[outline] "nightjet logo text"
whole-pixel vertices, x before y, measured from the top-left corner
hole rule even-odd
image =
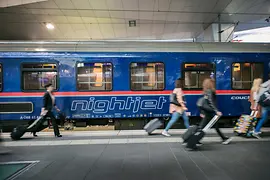
[[[108,100],[96,100],[94,96],[88,99],[90,100],[73,100],[72,103],[71,107],[71,111],[91,111],[94,113],[106,113],[109,111],[116,111],[120,110],[123,111],[128,110],[132,110],[133,113],[137,113],[140,110],[150,110],[163,109],[164,104],[168,101],[164,97],[160,97],[157,99],[143,99],[143,100],[139,97],[134,96],[132,97],[127,97],[124,99],[119,99],[116,97],[112,97]]]

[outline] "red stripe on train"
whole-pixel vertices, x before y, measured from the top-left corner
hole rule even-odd
[[[166,91],[119,91],[99,92],[55,92],[54,94],[57,96],[74,96],[79,95],[81,96],[86,95],[84,96],[90,95],[88,96],[95,95],[152,95],[156,94],[161,95],[167,95],[171,93],[173,91],[164,90]],[[45,93],[43,92],[2,92],[0,95],[1,97],[10,96],[41,96]],[[251,92],[248,90],[216,90],[217,94],[247,94]],[[202,94],[202,91],[191,91],[187,90],[183,92],[186,94],[195,94],[193,95],[199,94],[197,95]]]

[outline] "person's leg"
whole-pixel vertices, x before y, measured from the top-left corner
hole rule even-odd
[[[181,116],[180,113],[176,112],[175,111],[172,115],[171,119],[170,120],[165,129],[165,131],[168,131],[173,125],[180,117]]]
[[[232,139],[233,138],[230,138],[224,135],[219,128],[219,123],[218,121],[215,125],[215,129],[217,133],[221,138],[222,140],[222,144],[226,145],[230,143]]]
[[[268,111],[270,111],[270,107],[262,107],[262,113],[261,118],[258,123],[253,134],[254,137],[259,138],[260,138],[259,133],[263,125],[268,119]]]
[[[258,132],[259,132],[263,125],[268,119],[268,112],[270,109],[269,107],[265,108],[267,107],[262,107],[262,117],[258,123],[255,129],[256,134]]]
[[[42,125],[46,119],[47,115],[47,114],[41,118],[37,123],[32,130],[33,136],[36,137],[37,137],[36,133],[39,132],[39,129]],[[37,120],[34,120],[30,122],[30,125],[36,121]]]
[[[181,116],[180,113],[176,112],[175,111],[172,115],[172,116],[169,122],[166,127],[162,133],[162,135],[166,136],[170,136],[170,134],[168,134],[168,131],[173,125],[180,117]]]
[[[199,128],[202,129],[206,126],[209,120],[210,118],[211,120],[211,114],[206,112],[201,113],[204,115],[204,116],[201,121],[199,125]]]
[[[58,137],[59,135],[60,137],[60,134],[59,129],[57,124],[56,119],[51,111],[47,113],[49,114],[48,115],[51,119],[54,131],[54,135]]]
[[[185,127],[188,129],[190,125],[189,124],[189,117],[187,116],[185,110],[182,115],[182,119],[183,117]]]
[[[223,141],[227,139],[227,137],[220,131],[219,127],[219,123],[217,121],[216,124],[214,126],[217,133],[221,138]]]

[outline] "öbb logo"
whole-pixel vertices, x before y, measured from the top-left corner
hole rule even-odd
[[[79,110],[84,111],[91,111],[94,113],[106,113],[110,110],[116,110],[114,111],[121,110],[130,110],[134,113],[138,112],[140,110],[148,110],[163,109],[164,104],[168,101],[164,97],[160,97],[157,99],[146,99],[142,100],[141,97],[127,97],[123,100],[124,99],[117,99],[117,97],[112,97],[108,100],[96,100],[95,97],[92,97],[88,100],[76,100],[72,101],[71,110],[71,111],[75,111]]]

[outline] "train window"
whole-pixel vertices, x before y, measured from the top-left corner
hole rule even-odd
[[[57,90],[57,77],[58,75],[57,68],[56,64],[52,64],[30,63],[24,63],[22,66],[21,73],[22,71],[22,89],[25,90],[35,91],[36,90],[42,90],[46,89],[43,87],[48,83],[52,83],[55,90],[56,88]]]
[[[2,91],[2,90],[3,84],[2,86],[3,81],[2,76],[3,78],[2,73],[2,65],[0,63],[0,91]]]
[[[77,89],[81,91],[108,91],[112,90],[112,63],[78,63],[77,66]]]
[[[261,63],[233,63],[232,66],[232,89],[251,89],[253,80],[257,78],[262,78],[263,76],[263,64]]]
[[[32,113],[33,111],[33,103],[31,102],[0,102],[0,114],[15,113]]]
[[[162,63],[131,63],[130,67],[131,77],[131,89],[134,90],[163,90],[164,88],[164,64]]]
[[[215,67],[213,63],[184,63],[183,67],[184,83],[184,88],[187,89],[202,89],[202,83],[204,79],[209,78],[214,78],[215,71]]]

